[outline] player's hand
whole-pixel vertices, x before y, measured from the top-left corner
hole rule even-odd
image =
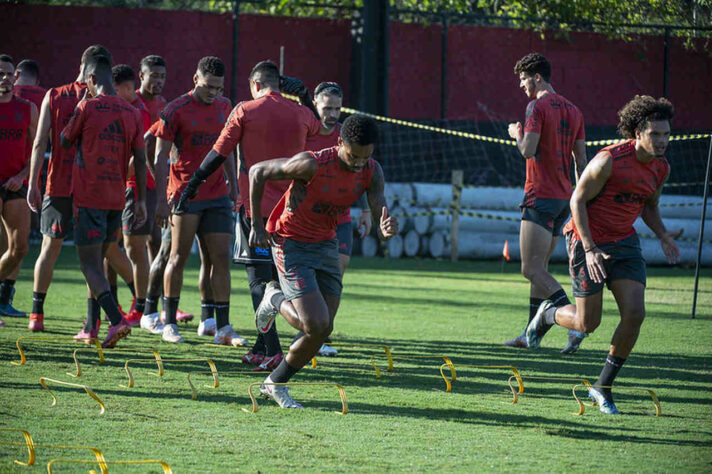
[[[363,209],[361,214],[359,218],[358,232],[361,239],[370,234],[372,227],[372,218],[371,214],[370,209]]]
[[[156,207],[155,222],[159,227],[166,227],[169,223],[169,219],[171,214],[171,210],[166,200],[161,200],[163,201],[157,203]]]
[[[6,181],[3,186],[6,189],[13,192],[18,191],[22,186],[24,180],[25,179],[17,176],[13,176]]]
[[[675,264],[679,262],[680,254],[679,249],[673,239],[677,238],[681,235],[683,230],[681,229],[676,232],[666,232],[660,239],[661,247],[667,259],[670,264]]]
[[[586,264],[588,269],[589,275],[595,283],[600,283],[604,282],[607,275],[604,266],[604,261],[610,259],[611,257],[596,246],[585,252]]]
[[[398,222],[395,217],[389,216],[387,207],[383,206],[380,221],[380,228],[382,236],[387,240],[397,234],[398,230]]]
[[[280,89],[285,93],[301,97],[308,93],[308,90],[305,85],[300,79],[294,77],[284,76],[280,76]]]
[[[264,226],[260,225],[256,226],[252,224],[251,228],[248,242],[250,247],[255,248],[269,248],[271,243],[271,239]]]
[[[30,185],[28,189],[27,197],[27,201],[29,206],[32,211],[39,214],[41,210],[41,194],[37,186]]]
[[[144,225],[146,221],[147,216],[147,212],[145,200],[143,201],[137,201],[134,205],[134,220],[133,227],[138,228]]]
[[[189,182],[187,186],[185,187],[178,200],[174,206],[173,213],[179,214],[187,212],[188,202],[192,199],[197,195],[197,187],[195,187]]]
[[[521,139],[523,135],[522,130],[522,126],[520,122],[515,122],[517,123],[510,123],[508,127],[508,132],[510,137],[513,139],[518,140],[516,139]]]

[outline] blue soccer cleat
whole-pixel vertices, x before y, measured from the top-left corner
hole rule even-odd
[[[544,314],[547,310],[554,308],[554,305],[548,300],[544,300],[540,305],[535,316],[528,325],[525,332],[526,341],[528,349],[539,349],[541,341],[546,333],[553,326],[548,324],[547,325]]]
[[[0,315],[11,317],[25,318],[27,315],[26,313],[18,310],[13,307],[11,301],[6,304],[0,304]]]
[[[619,414],[619,411],[616,406],[612,399],[610,400],[606,399],[606,398],[602,392],[595,388],[591,387],[589,390],[589,398],[591,398],[593,402],[599,406],[601,412],[606,414],[613,415]]]

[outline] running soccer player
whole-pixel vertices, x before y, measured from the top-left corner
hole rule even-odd
[[[559,283],[548,271],[549,259],[556,246],[561,230],[569,215],[569,200],[572,190],[570,174],[572,152],[574,158],[577,179],[581,174],[586,164],[585,140],[583,116],[575,105],[554,90],[550,82],[551,65],[545,57],[537,53],[530,53],[519,60],[514,68],[524,92],[531,100],[527,107],[524,127],[518,122],[509,125],[509,136],[516,140],[517,146],[526,161],[526,180],[521,208],[522,216],[520,233],[521,265],[522,273],[530,282],[529,322],[533,318],[541,302],[549,299],[556,307],[571,303]],[[561,352],[571,354],[577,350],[585,334],[571,330],[568,344]],[[521,335],[504,343],[508,346],[526,347],[525,334]]]
[[[283,408],[302,408],[291,397],[286,386],[273,384],[285,384],[310,360],[314,357],[333,327],[333,322],[339,305],[342,286],[336,231],[339,216],[366,191],[370,207],[379,224],[380,235],[387,240],[398,232],[398,220],[388,215],[384,195],[384,178],[380,165],[371,158],[379,131],[374,120],[360,115],[353,115],[346,119],[341,130],[337,146],[316,152],[302,152],[290,158],[272,160],[254,165],[250,171],[250,194],[252,217],[250,243],[253,247],[271,244],[275,262],[278,269],[280,289],[274,281],[269,284],[255,317],[258,329],[263,332],[271,326],[277,313],[281,313],[292,327],[305,332],[303,336],[293,343],[286,357],[266,379],[260,390],[263,395],[274,400]],[[271,213],[266,229],[261,218],[262,197],[268,181],[292,179],[290,187]]]
[[[114,347],[117,341],[131,333],[131,327],[120,312],[103,271],[103,258],[110,244],[116,242],[125,203],[125,185],[131,155],[134,163],[137,197],[135,207],[136,224],[141,225],[146,217],[145,193],[146,181],[145,150],[140,112],[117,95],[113,87],[113,79],[110,60],[104,56],[94,56],[87,61],[86,68],[87,89],[84,97],[77,105],[75,111],[60,137],[62,146],[69,150],[77,142],[77,154],[73,165],[71,191],[74,201],[76,226],[75,231],[75,240],[81,268],[93,296],[109,318],[111,325],[101,347]],[[89,315],[85,326],[75,338],[91,337],[100,319],[95,315]]]
[[[230,278],[229,266],[232,231],[232,200],[236,199],[237,188],[234,160],[230,161],[223,166],[230,182],[230,190],[226,184],[223,173],[217,173],[210,177],[195,198],[190,202],[179,200],[190,178],[218,137],[231,108],[230,101],[222,96],[225,68],[223,63],[218,57],[204,57],[199,61],[194,80],[194,89],[168,104],[161,114],[161,119],[157,135],[157,182],[159,206],[167,206],[166,195],[161,188],[166,183],[164,178],[170,150],[174,143],[178,149],[178,158],[170,167],[170,180],[168,192],[173,203],[171,252],[164,276],[164,307],[166,318],[162,337],[164,341],[176,343],[184,341],[177,329],[177,311],[185,266],[196,234],[204,247],[212,265],[210,276],[210,284],[215,300],[216,325],[214,343],[235,346],[244,346],[248,342],[235,332],[229,322]]]
[[[256,310],[263,298],[266,283],[276,278],[276,270],[271,259],[269,245],[253,249],[246,243],[251,223],[249,170],[257,163],[270,159],[293,155],[304,150],[306,138],[319,132],[321,124],[307,89],[300,80],[293,78],[280,78],[278,67],[270,61],[262,61],[253,68],[249,76],[250,89],[253,100],[240,103],[233,110],[217,142],[193,176],[181,199],[183,201],[192,198],[203,180],[214,179],[214,172],[238,146],[239,162],[239,223],[236,227],[237,248],[235,261],[245,264],[254,309]],[[243,362],[258,365],[257,370],[270,370],[279,364],[283,355],[276,328],[272,325],[257,341],[253,347],[243,358]],[[288,181],[267,183],[261,215],[267,217],[288,187]],[[304,107],[282,96],[280,90],[298,95]]]
[[[0,58],[0,157],[0,213],[7,236],[7,249],[0,258],[0,314],[5,316],[24,317],[25,313],[15,310],[10,303],[14,287],[15,277],[23,259],[29,249],[30,211],[26,201],[26,182],[28,174],[28,151],[34,139],[38,121],[38,109],[33,103],[14,95],[14,65],[10,56],[2,54]],[[6,325],[0,318],[0,326]]]
[[[565,228],[575,305],[555,306],[549,301],[544,301],[526,331],[529,347],[538,347],[544,334],[555,324],[590,334],[600,325],[602,313],[602,290],[605,283],[612,292],[618,306],[621,320],[614,333],[604,367],[589,395],[605,414],[618,414],[610,388],[635,344],[645,317],[645,301],[646,269],[639,242],[633,223],[640,216],[660,240],[662,249],[671,265],[679,260],[679,251],[673,239],[680,234],[667,231],[661,218],[658,205],[663,186],[671,170],[664,156],[670,137],[670,121],[675,113],[669,100],[637,95],[619,111],[619,131],[626,141],[606,147],[595,156],[581,177],[571,199],[572,219]]]

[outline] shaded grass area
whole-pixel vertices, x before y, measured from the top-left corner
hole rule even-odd
[[[0,425],[27,429],[38,443],[96,446],[110,459],[163,459],[177,472],[294,471],[440,471],[509,470],[561,471],[593,466],[603,471],[708,471],[712,466],[712,378],[709,336],[712,332],[712,270],[703,271],[697,321],[689,320],[693,271],[667,268],[650,268],[646,318],[637,347],[619,376],[619,387],[646,386],[656,391],[662,403],[663,417],[650,417],[654,405],[645,394],[618,392],[617,402],[624,416],[608,417],[591,408],[578,418],[570,384],[525,379],[525,392],[514,405],[507,384],[508,372],[460,368],[452,393],[446,393],[438,359],[395,359],[394,372],[385,372],[387,362],[380,349],[342,347],[337,358],[319,358],[317,369],[305,368],[293,380],[340,383],[346,388],[350,413],[344,417],[332,413],[342,407],[334,387],[294,387],[291,394],[307,408],[301,411],[283,410],[261,399],[257,415],[242,412],[250,406],[247,385],[262,380],[263,374],[222,374],[218,389],[204,387],[212,381],[209,375],[194,375],[199,400],[192,402],[187,372],[208,370],[206,363],[165,363],[165,376],[157,378],[155,361],[131,365],[136,386],[126,389],[125,359],[153,357],[144,348],[156,348],[164,358],[211,358],[220,372],[245,370],[239,359],[247,350],[212,346],[195,334],[196,322],[180,327],[187,344],[170,345],[139,329],[115,351],[107,351],[105,364],[98,365],[95,351],[80,351],[83,376],[74,379],[65,374],[74,371],[73,349],[84,346],[69,341],[79,328],[86,309],[86,292],[72,247],[64,248],[46,303],[46,335],[64,338],[57,341],[26,341],[28,363],[20,368],[9,363],[19,359],[14,340],[29,334],[24,320],[5,318],[8,327],[0,330]],[[567,336],[562,328],[553,328],[537,353],[507,348],[501,342],[518,334],[526,321],[528,287],[513,263],[500,270],[499,262],[445,262],[429,260],[354,259],[346,276],[344,294],[333,337],[336,342],[387,344],[396,355],[447,355],[456,364],[513,364],[524,375],[597,378],[619,316],[610,293],[605,296],[603,323],[574,356],[559,355]],[[239,333],[254,341],[251,305],[244,269],[235,265],[232,274],[232,322]],[[91,459],[90,453],[38,448],[38,465],[28,469],[12,464],[24,455],[22,448],[0,446],[0,472],[43,472],[52,457]],[[52,386],[58,401],[52,408],[50,395],[39,386],[40,376],[89,385],[105,403],[108,411],[100,417],[98,405],[80,389]],[[193,257],[186,273],[181,309],[196,313],[201,309],[197,285],[198,261]],[[33,248],[17,283],[16,307],[30,308],[31,267],[38,250]],[[295,332],[279,319],[278,325],[285,348]],[[552,268],[566,289],[570,287],[565,266]],[[117,468],[116,472],[147,472],[147,467]],[[0,432],[0,441],[21,441],[11,433]],[[376,354],[374,361],[383,371],[377,380],[370,358]],[[77,466],[59,466],[57,472],[78,472]],[[128,290],[120,288],[120,299],[128,307]]]

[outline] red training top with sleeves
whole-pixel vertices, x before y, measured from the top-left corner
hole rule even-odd
[[[10,101],[5,103],[0,103],[0,183],[3,183],[20,172],[27,164],[29,156],[27,150],[31,147],[29,130],[31,122],[31,110],[32,104],[26,100],[13,95]]]
[[[83,96],[86,88],[84,83],[75,82],[49,90],[49,103],[51,126],[50,138],[52,146],[48,168],[45,194],[54,197],[71,197],[72,175],[73,164],[76,151],[76,146],[66,150],[61,146],[60,134],[69,121],[77,104]]]
[[[540,134],[536,155],[526,160],[525,205],[534,198],[559,199],[569,199],[572,193],[572,186],[570,176],[573,149],[575,141],[585,139],[583,115],[575,105],[559,94],[549,93],[538,99],[532,100],[527,107],[524,132]]]
[[[118,96],[101,94],[79,104],[69,123],[62,132],[65,138],[73,142],[78,141],[76,156],[72,173],[72,194],[75,206],[94,209],[111,210],[123,210],[125,202],[125,185],[129,162],[133,148],[145,148],[140,112]]]
[[[376,164],[371,157],[360,172],[351,172],[341,166],[338,157],[339,147],[333,147],[316,152],[309,152],[316,160],[318,165],[316,173],[307,184],[300,181],[292,181],[288,190],[282,197],[270,215],[266,228],[268,232],[277,234],[283,237],[302,242],[319,242],[335,238],[339,218],[366,190],[370,185]]]
[[[150,122],[153,123],[160,119],[160,113],[163,111],[167,104],[167,100],[161,95],[155,97],[154,100],[148,101],[144,99],[140,92],[138,88],[135,92],[141,99],[149,113]]]
[[[133,106],[140,112],[142,119],[142,132],[143,134],[150,129],[151,123],[149,114],[141,98],[137,97],[131,104]],[[151,190],[155,189],[155,180],[149,169],[146,167],[146,185],[147,189]],[[127,187],[136,188],[135,172],[132,166],[129,172],[129,176],[126,183]]]
[[[178,159],[170,165],[168,192],[169,200],[178,200],[183,190],[214,144],[230,112],[231,106],[230,101],[224,97],[219,97],[210,105],[201,104],[194,99],[193,93],[189,92],[181,96],[167,105],[161,114],[162,118],[156,136],[162,139],[173,142],[178,151]],[[191,201],[201,201],[214,199],[227,195],[229,191],[225,181],[224,172],[215,172],[199,187],[197,196]]]
[[[601,191],[596,197],[587,203],[587,211],[590,232],[595,243],[607,243],[621,240],[635,234],[634,223],[641,213],[646,202],[663,183],[669,172],[669,165],[665,157],[657,157],[647,163],[640,162],[635,155],[635,140],[628,140],[622,143],[612,145],[600,150],[610,152],[612,159],[612,170],[611,175]],[[581,240],[572,218],[564,229],[564,233],[572,232],[574,239]]]
[[[41,108],[42,102],[47,91],[46,89],[38,86],[20,86],[16,85],[14,88],[14,92],[15,96],[22,98],[29,101],[33,103],[37,106],[38,112]]]
[[[238,182],[239,192],[238,205],[244,206],[248,217],[251,216],[249,193],[249,170],[255,164],[266,160],[278,158],[289,158],[305,150],[306,136],[317,134],[321,128],[321,123],[310,109],[285,98],[279,92],[269,92],[260,98],[240,103],[234,108],[213,149],[222,156],[229,156],[239,144],[239,152],[240,160],[238,172]],[[262,204],[262,215],[267,217],[289,186],[289,181],[268,181],[265,186]]]

